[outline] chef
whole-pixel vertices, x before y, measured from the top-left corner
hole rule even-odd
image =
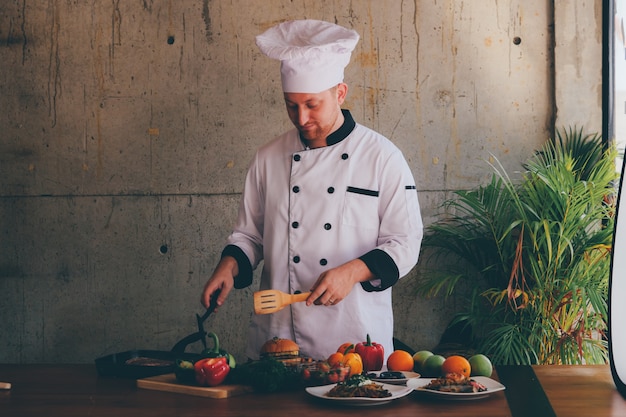
[[[273,314],[252,316],[246,354],[255,360],[264,342],[276,336],[293,340],[300,346],[302,354],[317,359],[325,359],[343,343],[365,341],[367,336],[384,346],[386,358],[393,350],[392,286],[417,264],[423,229],[414,177],[400,150],[384,136],[356,122],[349,111],[341,108],[349,88],[344,82],[344,70],[359,39],[355,31],[327,22],[315,20],[296,20],[278,24],[256,38],[257,45],[263,54],[279,61],[283,93],[288,115],[295,127],[267,143],[257,151],[249,166],[236,224],[213,274],[205,285],[201,300],[205,308],[213,295],[217,295],[217,306],[222,305],[233,288],[243,288],[251,285],[254,269],[263,261],[260,289],[276,289],[288,293],[312,291],[306,302],[293,304]]]

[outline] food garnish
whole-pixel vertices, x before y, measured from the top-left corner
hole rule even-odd
[[[376,383],[364,375],[360,374],[357,375],[353,375],[344,381],[339,383],[329,391],[326,395],[330,397],[357,397],[380,398],[390,397],[392,394],[380,384]]]

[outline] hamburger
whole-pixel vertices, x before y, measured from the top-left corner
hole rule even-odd
[[[300,356],[299,347],[294,341],[277,337],[275,337],[265,342],[261,348],[260,353],[261,358],[272,358],[281,362],[286,365],[291,366],[300,364],[302,360]]]

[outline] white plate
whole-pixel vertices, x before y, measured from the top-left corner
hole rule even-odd
[[[406,378],[391,379],[387,378],[378,378],[377,376],[381,374],[381,373],[386,371],[373,371],[368,373],[376,374],[376,377],[371,377],[372,380],[381,383],[385,384],[400,385],[405,385],[408,379],[417,378],[421,377],[419,373],[411,372],[402,372]]]
[[[435,378],[418,378],[407,380],[407,387],[414,389],[417,392],[426,394],[448,400],[471,400],[484,398],[496,392],[504,390],[505,386],[494,380],[487,377],[477,376],[471,378],[486,387],[487,391],[472,393],[462,393],[444,392],[422,388],[428,384]]]
[[[388,390],[392,394],[390,397],[380,398],[354,397],[330,397],[326,395],[336,384],[313,387],[307,387],[306,392],[315,397],[330,401],[334,401],[338,404],[354,406],[367,406],[382,405],[403,397],[407,395],[413,391],[413,389],[406,386],[383,384],[383,388]]]

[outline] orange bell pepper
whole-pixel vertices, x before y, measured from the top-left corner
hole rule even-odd
[[[350,353],[355,351],[355,346],[353,343],[347,342],[345,343],[343,343],[337,350],[337,352],[344,354]]]

